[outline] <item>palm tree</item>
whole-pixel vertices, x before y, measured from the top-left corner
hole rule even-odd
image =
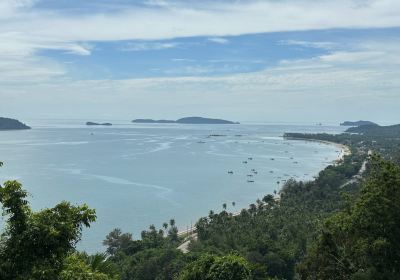
[[[227,206],[226,202],[225,204],[224,202],[223,205],[222,205],[224,210],[226,210]]]
[[[232,202],[232,206],[235,207],[236,203],[234,202]]]
[[[210,210],[209,213],[209,218],[212,219],[214,215],[214,211],[212,210]]]
[[[85,253],[80,254],[80,256],[85,259],[86,263],[90,266],[93,271],[100,272],[106,274],[111,274],[109,273],[116,275],[117,271],[115,265],[111,262],[107,260],[107,254],[105,253],[97,253],[93,255],[88,255]]]
[[[170,219],[170,225],[172,228],[175,224],[175,220],[174,219]]]

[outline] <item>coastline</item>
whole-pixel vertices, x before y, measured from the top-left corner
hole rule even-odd
[[[301,141],[310,142],[322,143],[322,144],[334,146],[339,149],[338,159],[332,160],[332,164],[339,164],[343,160],[345,156],[351,155],[351,150],[349,146],[342,144],[334,142],[322,140],[315,139],[299,138],[287,138],[285,139]],[[190,226],[186,226],[186,229],[178,231],[178,237],[184,237],[184,241],[177,249],[181,250],[182,252],[187,253],[187,248],[192,238],[197,239],[196,228],[195,224]],[[244,208],[239,211],[233,212],[228,212],[229,215],[234,216],[238,216]],[[277,199],[278,201],[280,197],[278,192],[274,197],[276,201]]]
[[[340,150],[339,153],[338,158],[332,161],[333,165],[339,163],[342,159],[343,161],[344,157],[351,154],[351,150],[350,147],[344,144],[334,142],[330,141],[314,139],[305,138],[295,137],[285,137],[286,139],[291,140],[295,140],[309,142],[315,142],[324,144],[334,146]]]

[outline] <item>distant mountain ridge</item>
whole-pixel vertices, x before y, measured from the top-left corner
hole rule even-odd
[[[163,120],[143,119],[136,119],[131,122],[135,123],[168,123],[189,124],[239,124],[239,122],[235,122],[221,119],[206,118],[200,117],[187,117],[176,120],[177,121],[171,120]]]
[[[372,125],[378,125],[375,123],[370,121],[366,121],[360,120],[358,121],[346,121],[342,123],[340,123],[340,126],[355,126]]]
[[[18,130],[29,129],[32,128],[23,123],[15,119],[7,118],[0,117],[0,130]]]

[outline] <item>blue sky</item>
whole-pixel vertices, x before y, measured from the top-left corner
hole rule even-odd
[[[30,119],[35,118],[75,118],[130,119],[139,117],[176,118],[188,115],[198,115],[254,122],[337,122],[347,119],[370,119],[385,123],[399,122],[400,84],[398,77],[400,73],[400,2],[395,0],[353,0],[323,1],[299,0],[230,1],[94,0],[1,0],[0,9],[0,115]]]

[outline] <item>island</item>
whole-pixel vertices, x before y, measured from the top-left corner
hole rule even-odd
[[[238,122],[234,122],[226,120],[220,119],[207,118],[199,117],[185,117],[175,121],[173,120],[163,120],[143,119],[136,119],[131,122],[136,123],[169,123],[188,124],[241,124]]]
[[[112,124],[110,123],[102,123],[90,122],[86,122],[86,125],[91,126],[112,126]]]
[[[161,120],[145,119],[136,119],[131,122],[136,123],[174,123],[177,121],[171,120]]]
[[[23,123],[15,119],[7,118],[0,117],[0,130],[20,130],[29,129],[32,128]]]
[[[372,125],[378,125],[375,123],[370,121],[366,121],[360,120],[358,121],[346,121],[342,123],[340,123],[340,126],[355,126]]]

